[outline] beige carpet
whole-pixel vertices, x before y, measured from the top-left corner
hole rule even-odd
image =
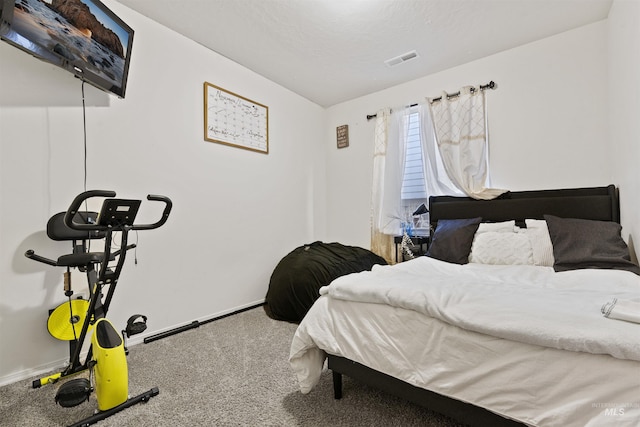
[[[334,400],[330,370],[324,373],[319,385],[308,395],[301,395],[287,360],[291,340],[297,325],[271,320],[260,307],[215,321],[176,335],[146,344],[132,346],[128,357],[130,394],[137,395],[157,386],[161,392],[147,403],[138,404],[100,422],[96,426],[140,427],[181,426],[415,426],[460,427],[451,420],[368,387],[344,377],[344,397],[340,400]],[[89,402],[72,408],[63,408],[55,404],[54,398],[58,384],[36,389],[31,389],[31,379],[0,388],[0,426],[66,426],[92,415],[96,405],[94,393]]]

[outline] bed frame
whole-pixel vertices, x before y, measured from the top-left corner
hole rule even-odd
[[[493,200],[477,200],[466,197],[438,196],[430,197],[429,204],[430,223],[434,230],[439,219],[457,219],[482,217],[483,221],[494,222],[510,220],[514,219],[522,222],[526,219],[542,219],[545,214],[561,217],[620,222],[618,192],[614,184],[604,187],[530,191],[508,192]]]
[[[432,230],[436,227],[439,219],[457,219],[482,217],[483,221],[494,222],[514,219],[518,222],[522,222],[526,219],[543,219],[543,215],[548,214],[561,217],[620,222],[618,191],[614,185],[603,187],[549,190],[508,192],[496,199],[487,201],[464,197],[442,196],[432,196],[429,200],[429,211]],[[459,422],[472,426],[485,426],[506,427],[525,425],[503,417],[483,408],[447,397],[426,389],[422,389],[353,361],[339,356],[328,355],[328,366],[333,375],[334,397],[339,400],[342,396],[342,375],[346,375],[361,382],[450,417]]]

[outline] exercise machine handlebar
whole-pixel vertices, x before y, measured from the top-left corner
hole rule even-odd
[[[110,227],[108,225],[92,224],[82,224],[74,221],[74,217],[81,207],[82,203],[91,198],[96,197],[115,197],[116,192],[103,190],[90,190],[80,194],[73,200],[64,217],[64,222],[66,226],[74,230],[93,232],[107,231]],[[147,200],[154,201],[163,202],[165,206],[160,220],[151,224],[134,224],[129,227],[129,230],[149,230],[158,228],[166,222],[172,208],[172,201],[166,196],[148,194]]]
[[[74,221],[74,217],[79,210],[83,202],[90,198],[97,197],[115,197],[116,193],[115,191],[91,190],[81,193],[75,197],[68,209],[64,217],[64,224],[68,227],[74,230],[85,231],[105,231],[109,228],[106,226],[100,226],[96,224],[81,224]]]
[[[156,201],[166,203],[160,220],[155,223],[151,224],[137,225],[133,224],[132,230],[149,230],[158,228],[164,224],[167,220],[171,211],[172,207],[172,201],[168,197],[160,195],[153,195],[149,194],[147,197],[147,200],[152,201]]]

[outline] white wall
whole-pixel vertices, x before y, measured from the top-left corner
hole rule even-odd
[[[613,180],[620,186],[621,208],[621,220],[623,227],[623,235],[634,249],[636,255],[640,254],[640,122],[638,114],[640,109],[640,3],[634,0],[615,0],[608,16],[608,59],[609,67],[608,84],[610,129],[607,140],[607,144],[611,150],[613,163]]]
[[[375,113],[379,108],[402,106],[440,95],[443,90],[452,93],[465,85],[484,84],[492,80],[497,83],[497,89],[488,93],[491,170],[494,186],[511,190],[526,190],[607,185],[614,182],[611,161],[611,147],[608,143],[607,52],[607,22],[602,21],[485,58],[395,87],[328,108],[328,143],[327,228],[328,239],[340,240],[368,248],[370,240],[369,227],[374,121],[367,122],[366,115]],[[335,126],[349,124],[350,147],[338,151],[335,147]]]
[[[88,189],[113,189],[120,197],[143,198],[150,193],[171,196],[175,207],[165,227],[138,234],[137,266],[129,257],[109,314],[114,324],[121,328],[130,314],[145,313],[150,319],[146,335],[261,302],[266,294],[269,278],[277,262],[289,251],[324,234],[324,208],[315,214],[324,194],[323,108],[163,27],[113,1],[104,2],[136,31],[126,99],[122,100],[107,95],[87,85]],[[7,383],[55,366],[67,357],[67,344],[50,337],[46,331],[47,311],[64,301],[61,270],[28,260],[22,255],[29,248],[53,258],[70,250],[70,244],[49,241],[43,230],[50,215],[66,209],[73,198],[83,190],[81,83],[69,74],[43,63],[5,43],[0,43],[1,82],[0,113],[0,266],[0,383]],[[269,155],[203,141],[203,82],[207,81],[269,106]],[[152,221],[161,212],[148,203],[148,209],[140,213],[142,220]],[[75,275],[75,284],[78,291],[87,289],[83,276]]]

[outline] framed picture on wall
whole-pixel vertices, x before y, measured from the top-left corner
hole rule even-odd
[[[349,140],[348,125],[343,125],[336,127],[337,148],[345,148],[349,146]]]
[[[207,82],[204,82],[204,140],[268,154],[269,149],[268,124],[268,107],[239,95]]]

